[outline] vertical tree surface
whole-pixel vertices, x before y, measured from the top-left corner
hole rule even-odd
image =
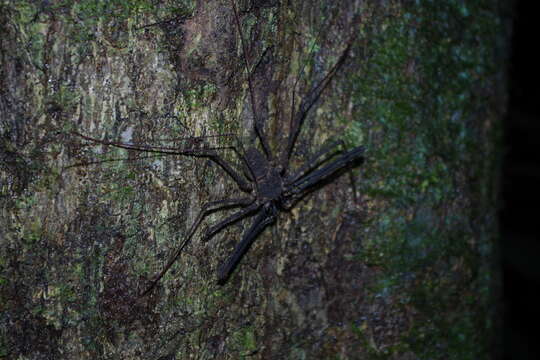
[[[236,24],[232,1],[73,0],[41,2],[1,0],[0,13],[0,359],[486,359],[494,329],[496,211],[497,141],[505,100],[502,78],[504,38],[498,2],[454,0],[324,1],[235,0],[240,28]],[[337,140],[342,150],[365,146],[364,161],[331,178],[289,210],[280,212],[277,221],[262,232],[225,285],[217,285],[217,272],[254,220],[246,217],[204,242],[205,229],[237,211],[230,208],[210,214],[163,278],[149,294],[140,297],[186,237],[204,203],[242,194],[237,183],[211,158],[186,155],[169,156],[106,145],[75,134],[110,142],[196,153],[211,146],[244,177],[247,172],[237,153],[251,146],[261,147],[253,127],[257,117],[273,153],[284,150],[292,119],[311,89],[324,79],[341,57],[345,59],[306,117],[290,160],[291,169],[299,169],[321,148]],[[249,92],[246,59],[253,86]]]

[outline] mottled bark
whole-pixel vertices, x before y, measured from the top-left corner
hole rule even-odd
[[[206,242],[201,241],[205,229],[234,212],[234,208],[210,214],[183,253],[149,296],[139,297],[182,242],[205,202],[243,195],[235,181],[211,159],[186,156],[162,156],[93,143],[74,135],[73,131],[99,139],[182,149],[211,145],[242,174],[242,164],[231,147],[257,146],[240,38],[230,1],[43,1],[0,1],[0,359],[467,359],[486,359],[493,331],[494,243],[496,236],[497,141],[505,102],[502,78],[504,33],[497,1],[254,1],[236,1],[252,74],[254,102],[272,150],[285,148],[291,118],[310,88],[322,80],[352,40],[347,59],[306,118],[290,161],[292,169],[298,169],[324,144],[341,139],[346,147],[366,146],[365,162],[302,199],[290,212],[283,212],[257,239],[225,286],[216,284],[216,273],[254,219],[240,221]],[[223,134],[206,139],[204,144],[196,137]]]

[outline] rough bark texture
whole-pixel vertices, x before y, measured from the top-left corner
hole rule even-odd
[[[459,0],[237,1],[253,76],[255,101],[273,149],[279,149],[288,131],[292,100],[298,105],[308,89],[321,80],[355,36],[350,56],[305,122],[290,164],[296,169],[326,141],[342,139],[349,148],[363,144],[367,149],[365,163],[310,195],[263,232],[226,285],[216,285],[216,269],[227,258],[251,219],[235,224],[206,243],[199,241],[204,228],[227,215],[228,211],[213,213],[150,297],[138,297],[180,243],[205,202],[239,194],[236,184],[211,161],[186,156],[164,157],[93,144],[71,134],[73,130],[95,138],[152,145],[197,146],[190,138],[212,134],[237,134],[207,139],[215,147],[254,143],[253,122],[240,43],[230,0],[200,1],[12,1],[0,1],[0,359],[486,359],[493,329],[494,245],[496,234],[497,137],[505,100],[502,84],[503,28],[497,1]],[[235,153],[224,149],[222,156],[239,166]]]

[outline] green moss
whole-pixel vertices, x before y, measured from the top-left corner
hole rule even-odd
[[[451,348],[453,358],[475,358],[486,350],[478,344],[480,331],[475,334],[474,328],[487,326],[471,321],[479,312],[486,311],[487,296],[476,305],[462,303],[456,308],[452,297],[462,289],[466,290],[468,281],[477,282],[478,289],[488,287],[488,282],[476,276],[474,271],[483,264],[477,254],[478,246],[490,247],[490,242],[468,225],[478,212],[494,215],[490,202],[464,203],[464,197],[479,199],[486,197],[485,189],[490,187],[490,177],[485,177],[480,186],[471,187],[469,180],[489,176],[489,170],[480,176],[478,164],[486,161],[494,163],[496,153],[485,148],[485,140],[478,131],[483,125],[469,121],[485,110],[487,105],[478,100],[477,88],[489,88],[496,70],[490,61],[498,28],[498,21],[494,14],[485,11],[490,5],[482,2],[466,8],[463,2],[447,2],[419,1],[417,6],[404,9],[381,23],[371,36],[373,47],[361,73],[353,81],[359,121],[347,131],[349,142],[364,138],[368,149],[366,168],[362,169],[362,191],[384,208],[377,218],[370,218],[366,240],[359,260],[371,266],[381,266],[386,270],[373,288],[374,293],[390,298],[404,292],[412,291],[411,304],[427,314],[432,313],[429,325],[417,323],[417,333],[404,341],[414,339],[415,350],[436,348],[440,346]],[[468,21],[472,13],[479,22]],[[464,281],[454,281],[457,272]],[[462,312],[462,317],[450,315]]]
[[[215,95],[217,89],[215,85],[210,83],[202,85],[188,89],[182,94],[183,100],[183,106],[179,109],[181,113],[188,113],[194,111],[198,111],[202,110],[207,107],[211,100]]]
[[[253,351],[257,349],[256,337],[254,331],[253,327],[248,327],[241,330],[237,333],[237,341],[239,348],[241,358],[242,357],[248,356],[252,355]]]
[[[375,360],[413,352],[420,358],[441,358],[449,353],[455,359],[482,358],[481,334],[487,325],[481,323],[489,271],[478,268],[479,257],[489,257],[490,240],[477,234],[479,228],[490,234],[482,217],[493,209],[485,184],[490,174],[481,157],[490,153],[479,119],[491,118],[475,89],[489,89],[491,40],[482,33],[496,26],[487,3],[418,1],[414,2],[385,2],[379,5],[363,4],[359,34],[347,63],[312,112],[298,141],[322,143],[345,127],[346,146],[367,145],[366,163],[355,170],[366,214],[359,237],[351,236],[351,227],[343,226],[332,244],[323,242],[338,223],[349,216],[351,202],[335,200],[349,188],[324,189],[333,196],[318,204],[315,194],[262,236],[270,242],[255,245],[250,254],[262,251],[263,257],[247,256],[226,286],[215,290],[215,269],[247,226],[235,225],[210,244],[199,244],[199,232],[184,254],[161,281],[155,293],[160,323],[143,335],[142,330],[148,322],[139,321],[134,332],[125,335],[121,320],[107,320],[99,305],[108,266],[115,265],[119,279],[134,277],[134,291],[159,272],[186,232],[200,204],[236,189],[221,171],[198,159],[178,158],[109,162],[62,172],[34,163],[35,181],[29,191],[40,195],[18,197],[17,241],[10,242],[18,252],[9,260],[32,264],[53,264],[46,274],[50,306],[33,308],[31,293],[26,300],[38,314],[83,336],[63,339],[66,352],[78,341],[87,357],[112,358],[125,350],[155,356],[164,348],[182,358],[194,354],[211,358],[224,348],[234,357],[258,357],[258,338],[275,331],[266,324],[268,313],[288,332],[318,334],[322,331],[303,313],[311,311],[324,320],[339,297],[358,295],[346,285],[360,267],[362,281],[371,284],[360,301],[362,306],[384,303],[390,310],[407,312],[413,320],[385,344],[368,321],[359,328],[344,329],[335,347],[349,350],[358,344]],[[142,26],[192,14],[194,2],[159,3],[152,1],[84,1],[54,1],[56,35],[52,44],[45,44],[50,12],[45,11],[33,22],[39,6],[29,1],[17,2],[23,43],[34,63],[42,67],[48,51],[58,60],[65,56],[66,71],[50,71],[46,84],[36,95],[39,112],[67,132],[78,124],[96,138],[118,139],[127,121],[135,123],[134,141],[162,143],[162,137],[240,132],[242,120],[216,107],[218,95],[237,105],[235,115],[247,110],[245,75],[241,65],[226,67],[211,50],[212,70],[236,71],[230,76],[241,95],[217,85],[193,85],[181,78],[181,92],[175,90],[174,67],[162,53],[163,39],[182,47],[182,36],[164,33],[165,26]],[[252,39],[252,56],[272,47],[266,70],[276,76],[282,92],[290,92],[289,84],[299,78],[298,97],[317,79],[316,69],[332,66],[344,45],[336,34],[341,18],[334,13],[344,9],[326,2],[314,9],[304,3],[296,9],[263,7],[242,14],[244,34]],[[64,161],[95,161],[134,156],[134,152],[87,145],[82,140],[66,136],[64,143],[43,149],[39,140],[36,152],[52,151]],[[326,255],[350,261],[349,240],[362,238],[358,262],[334,285]],[[308,285],[326,292],[324,308],[307,310],[296,297]],[[312,343],[299,341],[284,350],[283,357],[314,358],[322,337]],[[32,212],[66,208],[61,224],[34,220]],[[332,320],[346,322],[357,315],[354,300],[333,311]],[[305,238],[311,253],[296,266],[299,240]],[[310,217],[330,229],[323,234],[303,221]],[[270,124],[284,108],[282,100],[270,108]],[[156,102],[145,86],[162,82]],[[111,244],[117,233],[126,238],[113,254]],[[0,286],[10,286],[4,263],[1,267]],[[306,284],[318,272],[325,272],[325,280]],[[27,283],[38,289],[42,282],[29,276]],[[225,136],[215,141],[224,147],[233,141]],[[206,223],[211,225],[221,214],[209,216]],[[78,93],[67,84],[79,84]],[[110,78],[113,85],[98,85]],[[101,62],[113,66],[103,71]],[[332,27],[328,35],[319,32]]]
[[[365,323],[359,326],[351,323],[351,330],[357,337],[362,347],[368,355],[370,360],[383,360],[389,358],[388,354],[379,350],[376,345],[374,341],[373,336],[370,332],[367,323]]]

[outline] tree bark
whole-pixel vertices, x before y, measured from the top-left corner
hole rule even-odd
[[[240,32],[230,0],[169,2],[92,0],[36,2],[7,0],[0,3],[0,310],[0,359],[240,359],[487,359],[495,334],[498,279],[496,270],[498,142],[506,95],[503,87],[505,32],[502,9],[497,1],[301,1],[236,1]],[[238,210],[226,209],[207,216],[176,262],[148,295],[139,296],[166,265],[185,237],[206,202],[245,196],[236,181],[210,158],[186,155],[165,156],[90,141],[74,133],[106,141],[193,151],[211,147],[244,178],[245,169],[237,153],[253,145],[262,150],[253,123],[258,118],[272,153],[284,150],[292,119],[310,90],[320,83],[349,45],[345,60],[306,117],[290,159],[291,170],[299,169],[317,150],[333,141],[343,141],[343,148],[366,147],[364,163],[332,179],[284,212],[260,234],[224,286],[216,284],[217,272],[254,221],[250,216],[203,242],[204,230]],[[252,81],[250,93],[245,61]]]

